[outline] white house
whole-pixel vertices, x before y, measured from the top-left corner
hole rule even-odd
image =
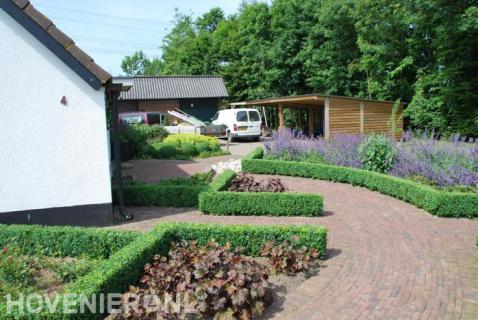
[[[27,0],[0,0],[0,223],[62,224],[81,225],[104,225],[112,223],[112,205],[108,134],[106,112],[108,87],[112,85],[111,76],[100,67],[66,35],[56,28],[52,22],[33,7]]]

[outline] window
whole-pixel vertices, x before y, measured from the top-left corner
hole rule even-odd
[[[133,124],[144,123],[145,121],[145,119],[144,114],[126,114],[124,115],[120,115],[121,122],[125,124]]]
[[[150,125],[161,124],[162,114],[160,113],[147,113],[148,123]]]
[[[236,120],[239,122],[247,122],[248,120],[247,112],[245,111],[239,111],[238,113],[237,111]]]
[[[260,116],[258,112],[256,111],[249,111],[249,121],[252,122],[256,122],[260,121]]]

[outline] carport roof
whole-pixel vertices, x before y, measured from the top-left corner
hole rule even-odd
[[[319,105],[323,105],[326,98],[334,98],[346,100],[355,100],[364,101],[379,102],[394,103],[390,101],[384,101],[361,98],[349,97],[332,95],[310,94],[306,94],[304,95],[287,96],[252,100],[238,102],[234,102],[230,104],[232,107],[251,106],[277,106],[281,105],[288,106],[304,106]]]

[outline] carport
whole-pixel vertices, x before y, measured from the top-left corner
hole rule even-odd
[[[380,133],[392,133],[397,139],[401,137],[403,129],[403,103],[394,109],[394,102],[373,100],[358,98],[328,95],[308,94],[309,95],[290,96],[237,102],[231,103],[231,108],[248,106],[255,107],[269,107],[274,108],[275,122],[275,129],[279,129],[284,128],[284,108],[292,108],[301,110],[307,114],[307,134],[321,135],[328,139],[332,134],[343,133],[355,134]]]

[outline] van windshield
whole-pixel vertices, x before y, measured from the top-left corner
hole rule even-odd
[[[256,111],[249,111],[249,121],[252,122],[256,122],[260,121],[260,116],[258,112]]]
[[[247,112],[245,111],[239,111],[238,113],[237,111],[236,120],[239,122],[247,122],[248,120]]]

